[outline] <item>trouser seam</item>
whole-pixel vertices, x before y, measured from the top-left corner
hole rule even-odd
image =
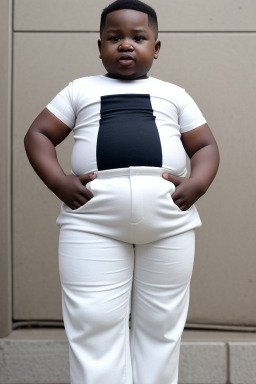
[[[124,372],[125,384],[127,380],[127,368],[128,360],[127,349],[130,351],[130,347],[129,332],[129,323],[128,325],[129,319],[130,300],[132,282],[129,289],[129,294],[127,299],[125,316],[124,317],[125,336],[125,353]],[[128,344],[128,346],[129,348],[127,348],[127,342]]]

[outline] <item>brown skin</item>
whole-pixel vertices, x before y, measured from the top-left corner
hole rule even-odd
[[[156,40],[156,31],[149,24],[147,14],[133,10],[125,9],[112,12],[106,16],[106,23],[101,35],[101,39],[98,42],[100,57],[109,77],[125,79],[142,79],[147,77],[147,74],[151,67],[154,59],[157,59],[161,45],[160,41]]]
[[[161,45],[160,41],[156,40],[157,33],[148,22],[148,15],[134,10],[118,10],[107,15],[106,23],[98,43],[100,54],[103,64],[107,71],[106,76],[126,80],[145,79],[154,59],[157,59]],[[81,175],[83,176],[66,175],[59,164],[55,149],[69,134],[71,130],[48,110],[44,109],[31,125],[25,137],[25,146],[28,158],[35,171],[47,186],[55,195],[72,209],[77,209],[93,197],[92,193],[84,186],[90,181],[96,178],[96,174]],[[175,203],[182,210],[186,210],[207,191],[217,172],[219,161],[219,155],[217,145],[208,125],[206,124],[182,135],[181,139],[187,153],[191,160],[191,173],[190,178],[183,178],[163,173],[164,178],[175,184],[176,189],[172,196]]]
[[[27,133],[24,141],[27,155],[31,164],[36,172],[49,189],[53,191],[57,197],[68,205],[72,209],[78,208],[92,198],[93,196],[89,190],[84,187],[88,182],[94,179],[97,175],[91,174],[79,176],[70,175],[66,175],[62,169],[58,161],[55,147],[63,141],[69,134],[71,130],[48,110],[44,109],[35,120],[32,124]]]
[[[219,164],[219,153],[217,145],[208,125],[205,124],[197,128],[182,134],[181,139],[186,152],[190,158],[191,164],[191,173],[189,178],[175,176],[164,172],[163,177],[174,184],[176,188],[174,193],[171,195],[174,202],[180,209],[184,211],[188,209],[206,192],[213,180],[217,172]]]

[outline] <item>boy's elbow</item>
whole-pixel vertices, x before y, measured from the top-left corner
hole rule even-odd
[[[25,136],[24,139],[24,146],[26,150],[28,149],[31,141],[31,133],[28,129],[28,131]]]
[[[37,137],[37,133],[34,131],[30,129],[29,129],[24,137],[24,146],[27,153],[33,149],[36,146],[38,138]]]
[[[27,132],[24,138],[24,146],[26,150],[28,144],[29,138],[29,133]]]
[[[212,145],[212,149],[215,160],[217,167],[217,168],[219,167],[220,159],[220,154],[218,146],[215,140],[214,141]]]

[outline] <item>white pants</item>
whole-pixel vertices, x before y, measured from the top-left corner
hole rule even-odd
[[[193,267],[195,238],[193,228],[180,233],[167,236],[155,228],[168,228],[168,222],[173,232],[184,218],[182,211],[180,219],[169,195],[174,185],[161,178],[161,172],[157,175],[131,175],[116,177],[108,173],[108,177],[94,180],[90,187],[95,197],[83,207],[73,211],[64,206],[58,220],[60,226],[59,263],[63,302],[63,317],[70,348],[70,366],[71,384],[177,384],[180,342],[188,311],[190,281]],[[168,209],[175,214],[172,219],[178,223],[171,223]],[[129,315],[131,311],[131,330],[129,330]],[[156,194],[162,196],[160,201],[156,201]],[[197,215],[193,226],[198,226]],[[159,214],[162,219],[165,223],[159,222]],[[143,202],[142,208],[137,201]],[[112,206],[113,215],[109,214]]]

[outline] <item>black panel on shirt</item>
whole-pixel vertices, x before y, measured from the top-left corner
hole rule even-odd
[[[162,167],[162,151],[160,139],[153,112],[149,94],[121,94],[117,95],[101,96],[101,116],[97,142],[97,146],[96,153],[98,170],[121,168],[132,166],[143,166]]]

